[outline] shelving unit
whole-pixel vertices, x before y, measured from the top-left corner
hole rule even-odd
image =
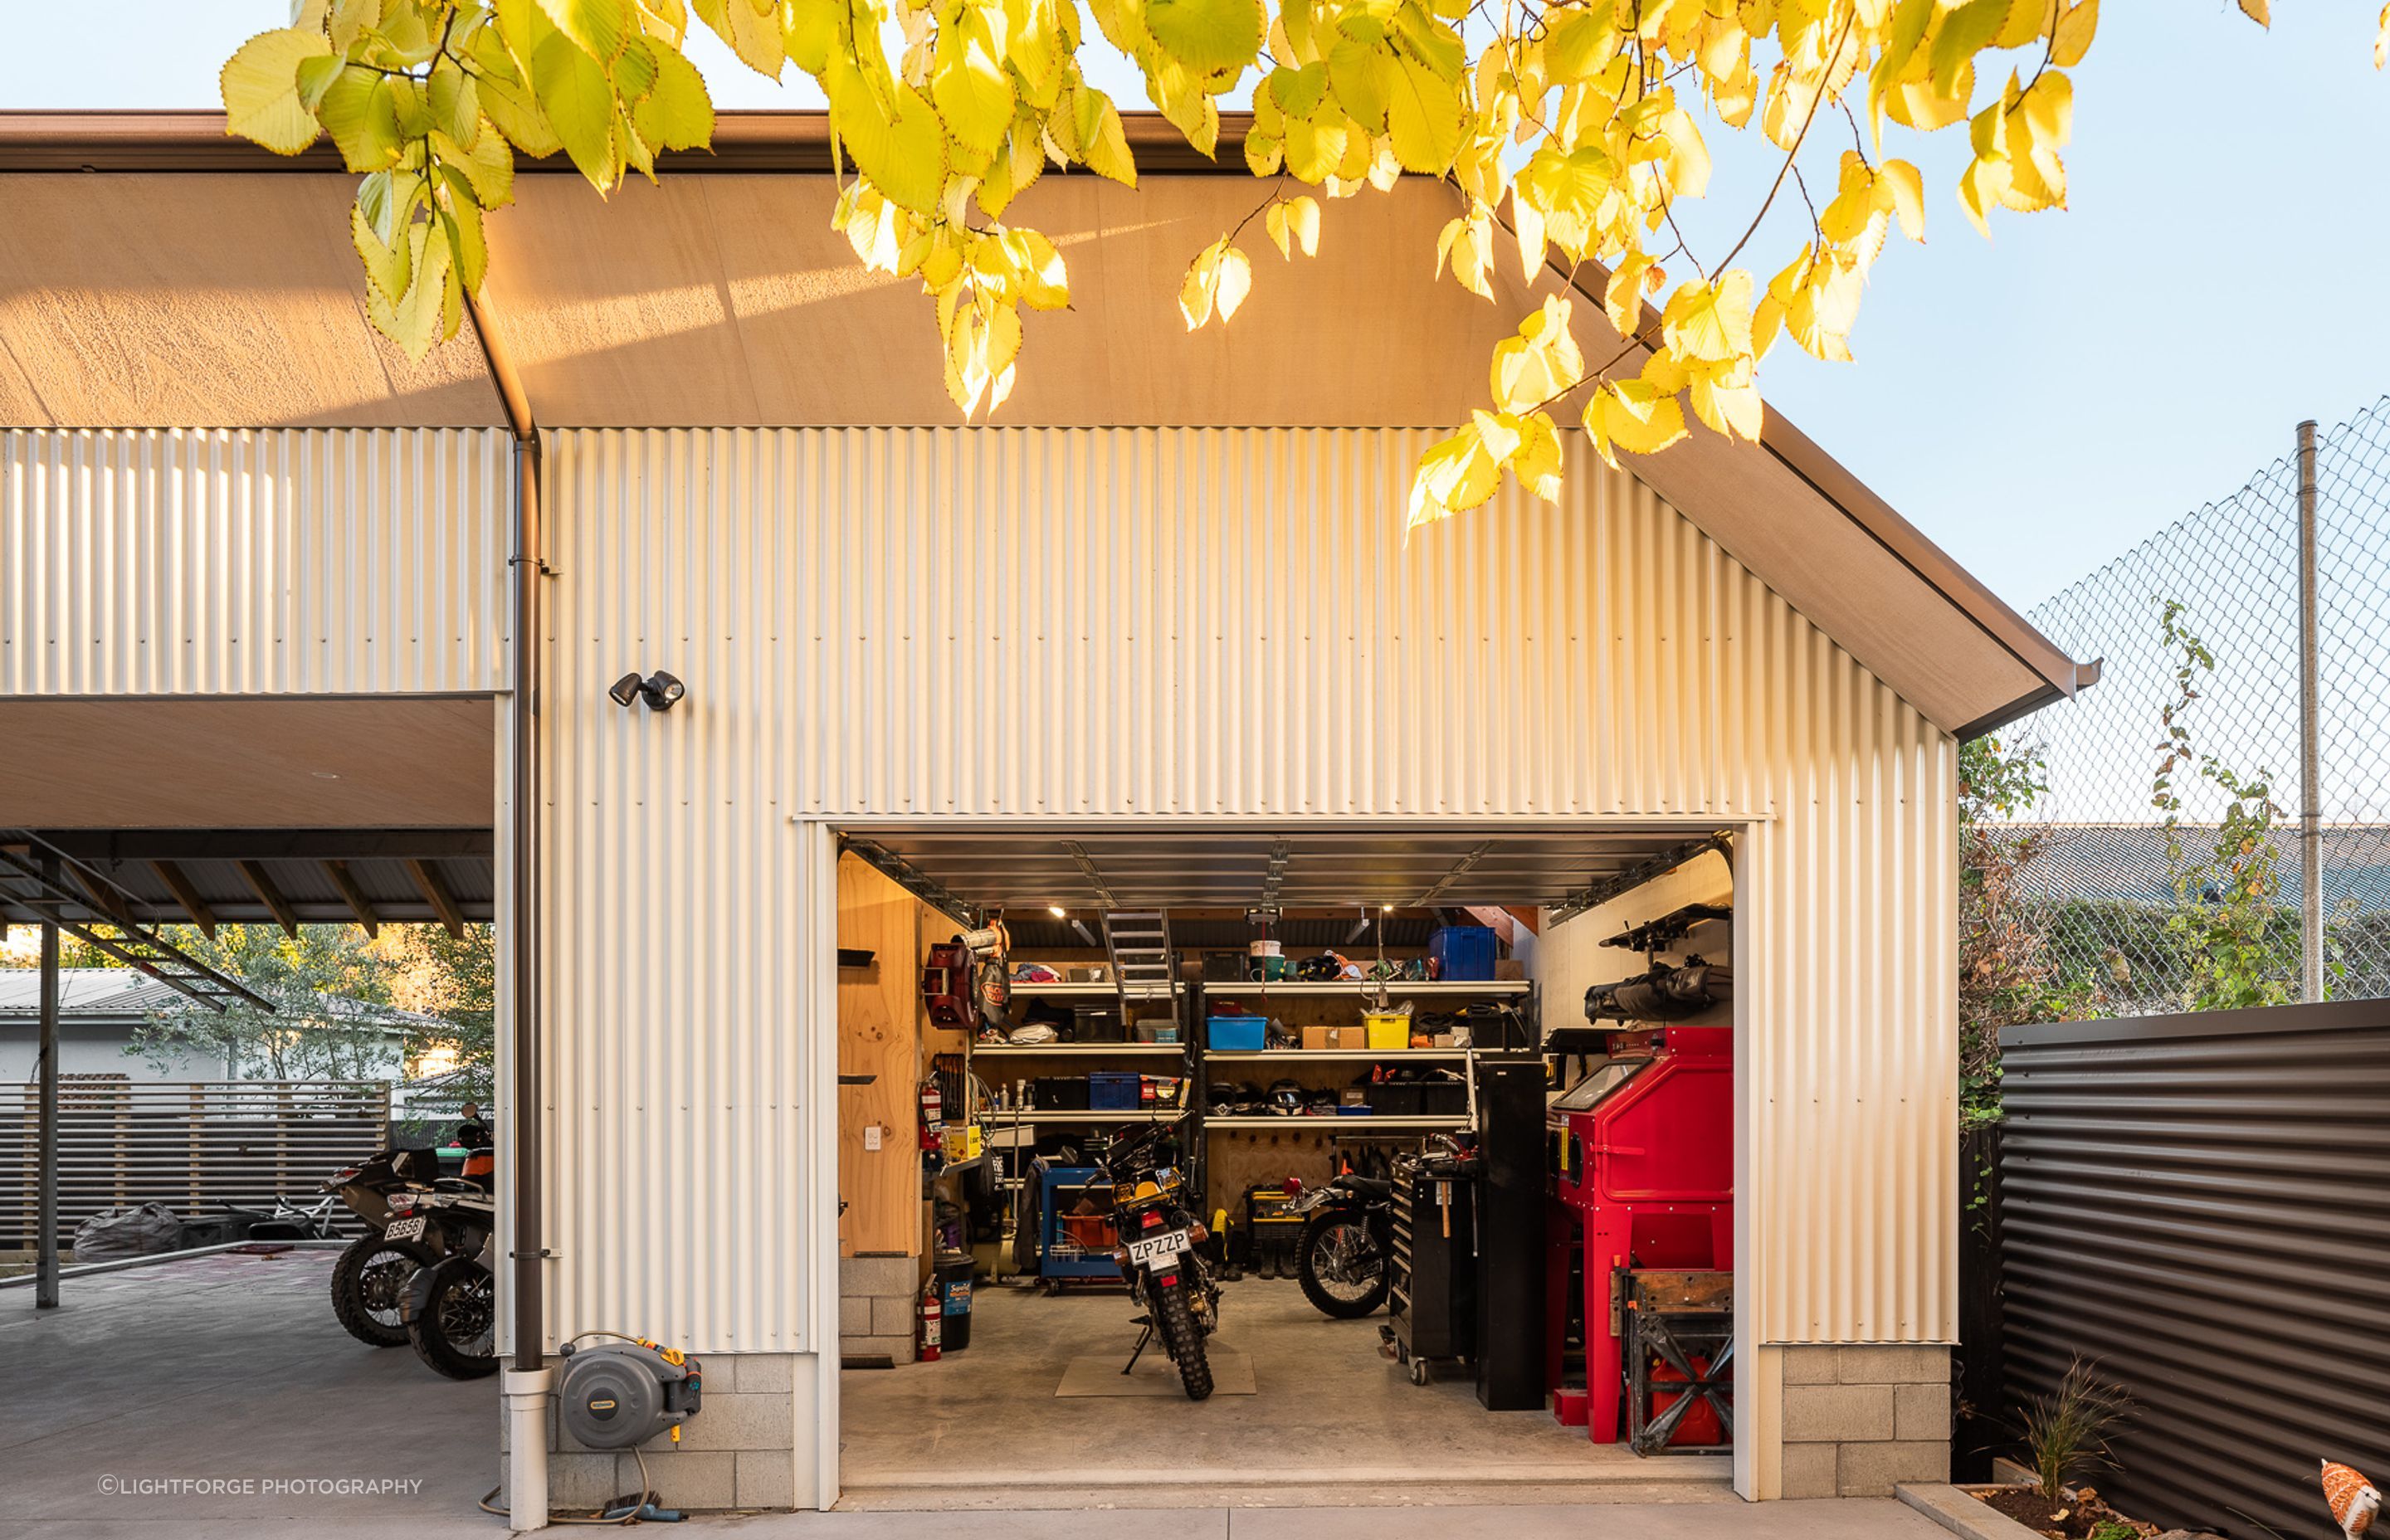
[[[1209,1063],[1268,1063],[1295,1065],[1326,1062],[1464,1062],[1471,1056],[1470,1048],[1399,1049],[1296,1049],[1251,1051],[1209,1051],[1203,1056]]]
[[[1380,985],[1369,982],[1344,980],[1322,982],[1282,981],[1265,983],[1254,982],[1206,982],[1206,992],[1225,995],[1353,996],[1376,993]],[[1497,981],[1387,981],[1382,986],[1389,995],[1471,998],[1490,996],[1523,996],[1533,993],[1534,982],[1522,980]]]
[[[1087,997],[1114,997],[1118,992],[1115,984],[1110,982],[1032,982],[1011,981],[1009,985],[1011,994]],[[1184,984],[1176,986],[1176,994],[1184,995]]]
[[[1187,1046],[1179,1044],[1099,1043],[1073,1043],[1037,1045],[983,1044],[973,1045],[971,1057],[1034,1058],[1106,1058],[1118,1056],[1184,1057]]]
[[[1343,1131],[1402,1130],[1421,1131],[1467,1128],[1472,1121],[1467,1115],[1400,1116],[1330,1116],[1214,1115],[1205,1119],[1206,1129],[1317,1132],[1330,1135]]]
[[[999,1126],[1046,1124],[1097,1124],[1119,1123],[1157,1123],[1176,1122],[1187,1116],[1190,1109],[1177,1108],[1166,1110],[1028,1110],[1016,1113],[1009,1110],[991,1110],[986,1115]]]

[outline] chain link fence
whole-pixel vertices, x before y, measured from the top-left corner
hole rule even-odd
[[[2310,967],[2319,966],[2324,997],[2390,996],[2390,396],[2316,437],[2313,456],[2316,691],[2312,725],[2303,711],[2302,453],[2286,454],[2230,497],[2204,507],[2039,606],[2030,618],[2075,658],[2103,661],[2098,686],[2001,731],[2004,747],[2039,746],[2047,786],[2024,829],[2019,884],[2038,911],[2057,986],[2071,997],[2069,1014],[2123,1015],[2196,1007],[2202,960],[2224,950],[2264,999],[2306,999]],[[2163,717],[2187,665],[2196,698],[2176,716],[2192,756],[2172,775],[2172,826],[2153,789],[2170,734]],[[2190,664],[2182,640],[2165,635],[2170,607],[2178,628],[2204,646],[2213,666]],[[2302,794],[2307,732],[2314,734],[2314,805]],[[2320,924],[2309,925],[2304,902],[2311,879],[2319,889]],[[2259,879],[2236,884],[2230,874],[2255,870]],[[2229,928],[2217,917],[2236,904]]]

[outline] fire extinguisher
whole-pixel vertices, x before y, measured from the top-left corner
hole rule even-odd
[[[943,1096],[937,1082],[932,1079],[923,1081],[919,1085],[920,1149],[926,1155],[942,1153],[944,1137]]]
[[[919,1357],[921,1362],[937,1361],[940,1357],[943,1328],[943,1304],[937,1281],[933,1277],[925,1287],[920,1304],[919,1349]]]

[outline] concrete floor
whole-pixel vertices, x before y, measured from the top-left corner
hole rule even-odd
[[[1053,1372],[1074,1352],[1124,1352],[1132,1337],[1119,1296],[1039,1302],[989,1290],[972,1349],[935,1366],[849,1377],[849,1450],[879,1460],[880,1480],[893,1479],[904,1414],[935,1424],[922,1434],[944,1469],[1022,1451],[1070,1449],[1075,1463],[1099,1472],[1088,1506],[1176,1500],[1165,1521],[1179,1540],[1438,1540],[1498,1532],[1509,1540],[1936,1540],[1939,1528],[1893,1501],[1741,1505],[1702,1461],[1660,1461],[1659,1484],[1634,1476],[1631,1457],[1574,1441],[1534,1413],[1488,1417],[1462,1384],[1415,1390],[1370,1352],[1375,1325],[1305,1318],[1291,1285],[1239,1284],[1227,1295],[1227,1337],[1254,1354],[1262,1393],[1205,1403],[1005,1397],[996,1417],[970,1414],[961,1396],[973,1383],[1005,1379],[1005,1362]],[[461,1384],[430,1375],[405,1350],[366,1349],[338,1328],[325,1295],[330,1254],[298,1252],[269,1259],[216,1256],[67,1282],[63,1309],[35,1313],[28,1289],[0,1294],[0,1536],[79,1540],[502,1540],[504,1524],[473,1506],[496,1479],[495,1380]],[[932,1523],[915,1511],[699,1516],[688,1531],[726,1540],[914,1540]],[[1118,1511],[1068,1510],[1074,1495],[1048,1490],[1036,1501],[1012,1488],[996,1509],[970,1516],[974,1540],[1115,1540],[1124,1524]],[[1225,1497],[1217,1489],[1136,1494],[1100,1482],[1135,1479],[1139,1458],[1173,1462],[1183,1483],[1213,1461],[1249,1475],[1277,1460],[1295,1467],[1295,1483]],[[1469,1506],[1471,1491],[1420,1469],[1458,1450],[1517,1479],[1497,1488],[1502,1507]],[[1338,1459],[1378,1460],[1402,1458],[1376,1490],[1338,1483]],[[252,1485],[253,1492],[124,1492],[124,1484],[178,1481]],[[399,1482],[396,1492],[263,1491],[274,1482]],[[1329,1396],[1296,1395],[1293,1370],[1327,1376]],[[854,1420],[859,1405],[886,1437],[872,1440]],[[1076,1434],[1056,1432],[1053,1413],[1076,1420]],[[1525,1501],[1556,1491],[1565,1502]]]
[[[36,1312],[30,1287],[0,1290],[0,1534],[23,1533],[17,1525],[64,1523],[75,1533],[173,1535],[216,1519],[242,1530],[262,1521],[293,1520],[314,1527],[470,1517],[477,1531],[494,1525],[473,1505],[496,1481],[496,1380],[454,1382],[430,1372],[407,1348],[375,1350],[349,1337],[334,1320],[328,1293],[332,1251],[297,1251],[267,1258],[219,1254],[63,1281],[59,1309]],[[396,1491],[270,1490],[269,1482],[397,1482]],[[257,1490],[126,1492],[122,1487],[174,1480],[217,1482]]]
[[[1619,1446],[1598,1446],[1541,1411],[1486,1413],[1466,1380],[1419,1386],[1378,1349],[1381,1315],[1341,1322],[1320,1315],[1291,1281],[1247,1280],[1226,1286],[1216,1345],[1246,1353],[1256,1369],[1256,1392],[1189,1404],[1182,1398],[1059,1398],[1052,1394],[1071,1357],[1099,1354],[1124,1362],[1137,1336],[1126,1297],[1117,1291],[1047,1297],[1025,1288],[983,1286],[977,1293],[970,1348],[935,1363],[842,1374],[842,1508],[1014,1508],[1030,1506],[1216,1506],[1231,1482],[1237,1506],[1567,1501],[1733,1501],[1724,1457],[1638,1458]]]

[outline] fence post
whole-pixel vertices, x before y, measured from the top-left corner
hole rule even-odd
[[[2299,595],[2302,899],[2303,1000],[2312,1003],[2324,999],[2320,825],[2317,545],[2317,424],[2311,419],[2300,422],[2296,431],[2299,490]]]

